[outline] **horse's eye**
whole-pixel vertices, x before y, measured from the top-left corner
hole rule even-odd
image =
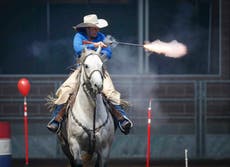
[[[90,67],[86,64],[84,64],[85,68],[86,68]]]

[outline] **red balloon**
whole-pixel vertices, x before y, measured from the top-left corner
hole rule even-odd
[[[18,82],[17,86],[19,91],[23,96],[27,96],[30,90],[30,81],[29,83],[28,79],[24,78],[21,78]]]

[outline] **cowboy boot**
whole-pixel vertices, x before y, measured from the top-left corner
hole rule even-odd
[[[123,108],[119,105],[114,105],[114,107],[115,111],[113,111],[113,114],[115,117],[118,123],[118,126],[122,133],[126,134],[125,135],[129,134],[130,129],[133,127],[133,124],[131,120],[127,117],[126,113]],[[117,112],[118,113],[114,113],[116,110]]]
[[[60,129],[61,123],[62,123],[66,108],[64,104],[60,104],[62,105],[57,105],[54,110],[52,114],[52,118],[47,125],[47,128],[52,132],[58,132]]]

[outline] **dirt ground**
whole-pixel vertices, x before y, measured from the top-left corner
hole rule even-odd
[[[12,167],[69,167],[68,162],[67,160],[63,159],[35,159],[29,160],[29,165],[25,165],[25,163],[24,159],[13,159],[12,162]],[[199,160],[188,162],[188,167],[229,167],[230,165],[230,159],[224,160],[216,160],[210,159],[212,160]],[[145,167],[146,165],[145,160],[129,159],[125,159],[127,160],[111,160],[109,163],[109,167]],[[151,161],[150,164],[151,167],[184,167],[185,165],[184,161],[182,160],[160,160],[156,161]]]

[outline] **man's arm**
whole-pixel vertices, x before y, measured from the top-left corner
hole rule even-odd
[[[84,42],[86,39],[84,36],[78,33],[74,36],[73,45],[73,46],[75,53],[79,56],[80,56],[82,52],[84,47],[88,47],[86,48],[94,50],[95,48],[94,44],[93,43],[89,44],[91,43],[85,44]]]

